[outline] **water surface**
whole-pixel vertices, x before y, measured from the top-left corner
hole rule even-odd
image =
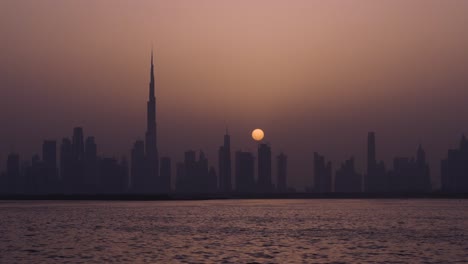
[[[300,263],[413,263],[468,262],[468,200],[320,200],[245,200],[197,201],[115,202],[43,202],[0,202],[0,263],[107,263]]]

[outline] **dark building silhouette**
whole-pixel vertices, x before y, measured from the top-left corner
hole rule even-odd
[[[393,171],[389,172],[389,176],[390,190],[394,192],[407,192],[416,193],[427,192],[431,191],[431,187],[429,165],[427,164],[424,151],[420,145],[417,151],[417,156],[416,160],[413,158],[406,158],[398,157],[394,159],[394,166]]]
[[[45,175],[42,171],[43,167],[40,161],[40,157],[36,154],[31,157],[31,163],[24,162],[22,165],[21,173],[24,180],[22,187],[21,192],[39,194],[37,193],[42,193],[46,182]]]
[[[49,193],[55,193],[60,192],[60,183],[58,175],[57,158],[57,145],[56,141],[52,140],[47,140],[43,141],[42,152],[43,174],[45,174],[45,178],[46,184],[44,192]]]
[[[161,183],[160,181],[161,192],[166,193],[172,192],[171,191],[171,177],[172,173],[171,168],[171,159],[168,157],[163,157],[161,158],[160,169],[160,173]]]
[[[216,173],[213,167],[211,167],[212,171],[210,172],[208,161],[203,151],[200,151],[199,155],[199,159],[196,166],[195,179],[195,184],[196,192],[207,193],[212,193],[217,191],[217,180]]]
[[[42,157],[43,161],[46,166],[46,167],[50,168],[55,171],[56,169],[57,171],[57,146],[56,141],[49,140],[45,140],[43,143],[42,150]]]
[[[145,139],[146,162],[146,166],[148,177],[148,191],[153,192],[157,192],[157,184],[159,173],[159,158],[157,146],[156,107],[155,88],[154,71],[153,56],[153,52],[151,52],[151,67],[150,72],[149,95],[149,99],[147,103],[147,129]]]
[[[1,167],[0,169],[0,194],[6,193],[7,191],[6,175],[4,171],[1,170]]]
[[[130,190],[130,168],[129,163],[126,157],[122,157],[120,164],[120,169],[122,174],[123,180],[123,184],[124,192],[128,193]]]
[[[73,131],[73,139],[72,137],[73,143],[72,147],[73,149],[73,159],[78,161],[82,161],[84,158],[84,136],[83,129],[80,127],[75,127]]]
[[[191,150],[185,152],[184,157],[184,171],[182,179],[181,177],[181,182],[179,182],[179,186],[178,190],[182,191],[183,192],[196,192],[196,175],[197,167],[196,156],[196,152]]]
[[[328,193],[332,192],[332,169],[331,162],[325,162],[325,158],[317,153],[315,151],[314,156],[314,180],[315,192],[322,193]]]
[[[176,165],[176,179],[175,186],[176,192],[180,192],[181,191],[185,188],[184,184],[185,178],[185,162],[178,162]]]
[[[287,185],[287,157],[284,153],[280,153],[277,157],[277,176],[278,174],[277,180],[278,178],[277,188],[278,192],[286,192],[288,188]]]
[[[85,190],[85,186],[84,153],[84,135],[82,127],[77,127],[73,129],[72,146],[72,168],[70,172],[70,178],[69,191],[72,193],[83,193]]]
[[[340,193],[356,193],[362,191],[362,176],[356,172],[355,167],[354,158],[350,158],[343,163],[340,168],[336,171],[334,184],[335,188],[334,191]]]
[[[219,188],[221,192],[227,193],[232,191],[231,158],[230,141],[230,137],[227,130],[224,136],[224,144],[220,147],[218,152],[219,172]]]
[[[212,193],[217,192],[218,190],[217,183],[218,185],[218,177],[217,177],[215,168],[212,166],[211,166],[208,172],[207,187],[207,192]]]
[[[209,192],[209,188],[210,184],[208,178],[209,168],[208,161],[203,151],[199,151],[199,159],[197,163],[196,162],[196,166],[194,174],[195,175],[194,184],[195,189],[192,191],[197,192],[204,193]]]
[[[384,163],[381,161],[377,164],[376,153],[375,132],[368,132],[368,143],[367,166],[367,172],[365,184],[365,188],[366,192],[374,192],[372,193],[380,192],[384,192],[388,191],[388,176],[385,167]]]
[[[446,192],[455,193],[468,193],[468,142],[465,136],[463,134],[458,148],[448,150],[448,155],[446,159],[442,160],[441,165],[441,177],[442,191]]]
[[[85,142],[85,146],[84,169],[84,187],[86,188],[86,192],[96,193],[99,184],[101,179],[99,179],[98,157],[97,152],[97,145],[95,141],[94,137],[88,137]]]
[[[73,162],[73,150],[71,140],[65,137],[62,141],[60,148],[60,175],[62,183],[63,188],[65,193],[69,193],[71,191],[72,187]]]
[[[189,193],[211,193],[217,191],[217,183],[216,174],[214,170],[210,172],[208,161],[203,152],[204,151],[200,151],[198,161],[196,158],[196,152],[194,151],[190,150],[185,152],[185,157],[183,167],[177,166],[177,178],[176,189],[178,192]]]
[[[145,148],[144,142],[140,140],[135,142],[133,147],[131,151],[131,180],[132,192],[137,193],[150,193],[150,181],[148,180],[149,176],[146,172],[145,152],[144,148]]]
[[[197,163],[196,158],[196,152],[192,150],[184,152],[184,158],[183,167],[178,169],[178,176],[177,180],[176,189],[179,192],[196,192],[197,187],[196,186]]]
[[[270,192],[274,190],[272,183],[271,150],[270,146],[263,143],[258,145],[258,177],[257,190],[261,192]]]
[[[99,161],[99,172],[101,180],[101,184],[99,185],[99,189],[98,193],[117,194],[123,193],[126,189],[126,184],[127,180],[126,175],[127,169],[124,164],[119,164],[118,160],[114,158],[101,158]]]
[[[255,159],[253,155],[249,152],[237,151],[235,155],[235,168],[236,188],[237,192],[243,192],[241,193],[252,192],[255,190]]]
[[[7,182],[7,192],[15,193],[23,191],[22,190],[22,185],[24,184],[22,180],[20,169],[20,160],[19,155],[15,153],[12,153],[8,155],[7,160],[6,172]]]

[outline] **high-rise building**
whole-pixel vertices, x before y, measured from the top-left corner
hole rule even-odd
[[[73,136],[72,140],[73,140],[72,144],[73,150],[73,156],[74,160],[78,161],[82,161],[84,158],[84,136],[83,129],[80,127],[76,127],[73,132]]]
[[[163,157],[161,158],[160,169],[160,188],[161,192],[165,193],[169,193],[171,190],[171,177],[172,173],[171,168],[171,159],[168,157]]]
[[[418,148],[416,161],[414,158],[398,157],[394,159],[393,170],[389,172],[389,187],[391,191],[396,192],[427,192],[431,190],[430,176],[429,167],[425,159],[425,153],[420,144]]]
[[[237,192],[245,193],[254,191],[255,187],[255,181],[254,177],[255,173],[255,163],[254,165],[255,160],[254,156],[249,152],[237,151],[235,157],[235,170],[236,188]]]
[[[197,191],[198,182],[197,175],[198,167],[199,165],[196,158],[196,152],[192,150],[189,150],[184,153],[184,158],[183,167],[179,167],[180,165],[177,166],[177,179],[176,190],[179,192],[184,192],[184,193]]]
[[[100,182],[98,168],[97,145],[95,141],[94,137],[87,137],[85,144],[84,170],[84,183],[86,187],[86,191],[89,192],[95,193]]]
[[[319,193],[328,193],[332,192],[332,171],[331,162],[325,162],[325,158],[317,153],[314,153],[314,181],[315,191]]]
[[[72,184],[73,164],[73,150],[72,143],[69,138],[63,138],[60,148],[60,175],[64,190],[67,193],[71,191]]]
[[[7,178],[7,182],[8,190],[6,191],[15,193],[17,192],[21,192],[22,186],[23,186],[23,182],[21,178],[20,167],[20,160],[19,155],[15,153],[12,153],[8,155],[7,160],[6,174]]]
[[[176,177],[175,188],[177,192],[180,192],[184,189],[185,185],[184,187],[185,173],[186,175],[185,168],[185,163],[183,162],[178,162],[176,165]]]
[[[51,168],[55,170],[57,169],[57,146],[56,141],[49,140],[45,140],[43,143],[42,150],[42,159],[46,167]]]
[[[145,163],[145,149],[144,142],[138,139],[134,144],[131,153],[131,178],[130,183],[132,192],[137,193],[145,193],[148,186],[146,182],[147,174],[145,168],[146,168]]]
[[[185,152],[185,157],[183,167],[179,167],[180,165],[177,166],[177,178],[176,189],[178,192],[191,193],[207,193],[216,191],[217,183],[216,177],[212,180],[213,173],[210,174],[208,160],[205,155],[201,150],[199,153],[199,157],[197,161],[196,156],[196,151],[190,150]],[[213,175],[216,176],[216,173]]]
[[[195,177],[194,180],[191,185],[193,187],[193,191],[195,192],[204,193],[210,192],[210,186],[212,186],[212,182],[211,184],[209,180],[209,174],[208,176],[209,170],[208,160],[206,157],[203,151],[199,151],[199,158],[196,164],[195,172],[194,173]]]
[[[231,158],[230,141],[230,137],[227,130],[224,136],[224,144],[219,149],[218,155],[219,167],[219,188],[221,192],[227,193],[232,191],[232,187],[231,164]]]
[[[263,192],[270,192],[273,190],[271,168],[271,150],[270,146],[264,143],[260,144],[259,143],[258,152],[258,191]]]
[[[388,191],[389,189],[388,175],[384,164],[382,160],[377,164],[376,153],[375,132],[368,132],[368,142],[367,165],[367,173],[365,183],[365,188],[366,192],[371,192],[375,193]]]
[[[44,140],[42,148],[42,159],[43,163],[42,166],[42,173],[45,179],[46,183],[45,190],[43,191],[50,192],[57,192],[59,187],[58,171],[57,164],[57,145],[56,141],[48,140]]]
[[[149,99],[147,103],[147,129],[145,139],[145,149],[146,153],[147,173],[149,177],[149,182],[150,188],[154,193],[156,190],[156,184],[158,179],[159,173],[159,158],[157,146],[157,136],[156,113],[155,83],[154,76],[153,51],[151,55],[150,83],[149,84]]]
[[[444,192],[457,193],[468,193],[468,141],[464,135],[463,135],[458,148],[448,150],[448,155],[446,159],[442,160],[441,165],[441,171],[442,189]]]
[[[278,181],[277,188],[278,192],[286,192],[288,188],[287,185],[287,157],[284,153],[280,153],[277,157],[277,172],[278,178],[277,176]]]
[[[334,192],[343,193],[356,193],[362,191],[362,176],[356,172],[354,158],[350,158],[343,163],[340,168],[336,171],[334,184],[335,188]]]
[[[125,169],[115,158],[100,158],[99,163],[99,167],[101,182],[98,192],[100,193],[104,193],[119,194],[124,192],[126,186]]]
[[[218,191],[217,184],[217,177],[215,168],[212,166],[211,166],[208,173],[207,178],[207,184],[208,182],[207,188],[207,192],[212,193],[216,192]]]

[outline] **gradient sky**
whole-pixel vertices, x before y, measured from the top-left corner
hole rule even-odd
[[[0,171],[6,167],[4,161],[9,150],[20,152],[26,160],[34,153],[40,153],[42,139],[58,139],[71,135],[73,126],[83,126],[87,135],[95,135],[101,154],[127,157],[134,140],[144,138],[149,76],[150,49],[154,44],[159,148],[161,155],[169,155],[176,161],[182,161],[184,149],[204,149],[212,165],[217,165],[216,152],[227,124],[232,136],[233,150],[242,149],[256,151],[256,144],[250,139],[250,131],[257,127],[263,128],[275,154],[282,150],[289,154],[290,184],[300,187],[311,183],[313,151],[320,152],[333,161],[334,170],[345,157],[356,156],[358,168],[363,172],[365,165],[366,137],[369,130],[377,132],[377,157],[386,161],[388,168],[393,156],[413,156],[420,142],[426,148],[434,180],[438,184],[440,159],[446,155],[447,149],[456,146],[462,133],[468,131],[468,1],[459,0],[383,1],[305,1],[232,1],[212,0],[198,1],[40,0],[0,0],[0,161]]]

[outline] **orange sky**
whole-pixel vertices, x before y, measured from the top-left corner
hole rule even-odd
[[[0,99],[2,128],[0,132],[0,171],[5,167],[3,161],[8,151],[15,150],[28,155],[40,151],[41,141],[46,138],[58,139],[70,134],[73,126],[82,125],[88,134],[95,135],[102,154],[127,155],[133,141],[143,137],[145,128],[145,108],[149,78],[149,56],[152,42],[155,50],[159,145],[162,153],[181,161],[183,151],[190,148],[207,150],[212,165],[216,164],[216,149],[222,142],[222,134],[227,123],[232,134],[234,149],[256,149],[250,137],[251,128],[262,127],[276,154],[281,149],[289,154],[293,177],[290,182],[298,187],[309,183],[312,170],[310,166],[314,151],[321,152],[334,161],[334,169],[343,158],[355,155],[360,168],[364,167],[366,134],[370,129],[377,132],[378,156],[389,162],[394,155],[413,155],[419,142],[426,146],[434,174],[438,176],[438,162],[449,147],[454,147],[462,132],[467,132],[468,62],[468,1],[300,1],[194,1],[40,0],[1,0],[0,5]]]

